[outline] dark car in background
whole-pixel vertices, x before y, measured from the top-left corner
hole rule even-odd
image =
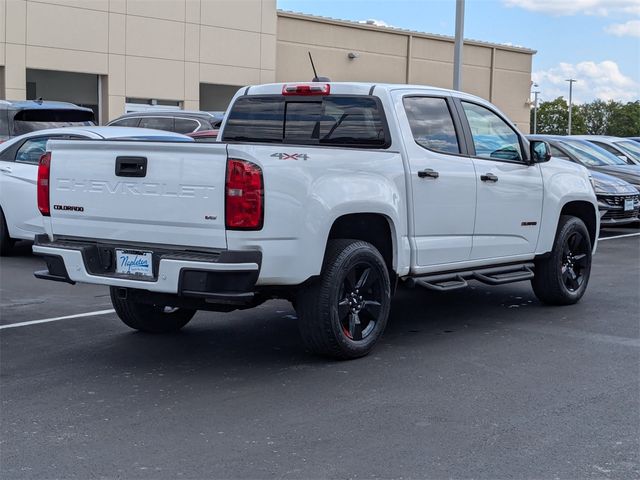
[[[172,110],[150,111],[134,112],[125,114],[109,122],[106,126],[136,127],[154,129],[168,131],[183,134],[190,134],[196,132],[207,130],[213,130],[219,128],[222,121],[222,115],[201,111]]]
[[[610,136],[588,135],[571,136],[571,137],[585,140],[599,147],[620,158],[630,165],[640,165],[640,146],[633,139]]]
[[[36,100],[20,101],[14,101],[0,100],[0,143],[17,136],[39,130],[54,128],[88,126],[95,125],[95,118],[93,110],[70,103],[64,102]]]
[[[640,210],[640,167],[628,166],[625,161],[603,149],[585,140],[570,137],[539,135],[528,135],[529,140],[546,140],[550,145],[552,157],[558,158],[581,164],[590,170],[601,217],[601,226],[607,226],[638,222]]]

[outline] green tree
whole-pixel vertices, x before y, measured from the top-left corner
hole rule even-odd
[[[617,104],[611,114],[606,132],[609,135],[624,137],[635,136],[640,136],[640,101],[635,101],[624,104]]]
[[[603,135],[607,134],[607,130],[609,125],[610,119],[613,113],[620,105],[619,103],[611,100],[608,102],[598,99],[588,103],[583,104],[578,107],[581,116],[584,120],[585,126],[585,133],[592,135]]]
[[[568,105],[566,101],[563,97],[559,97],[554,100],[541,103],[538,108],[537,116],[538,122],[537,132],[541,134],[566,135],[568,130]],[[583,134],[586,130],[585,121],[578,107],[574,106],[572,110],[572,134]],[[532,111],[531,124],[533,124],[533,113]]]

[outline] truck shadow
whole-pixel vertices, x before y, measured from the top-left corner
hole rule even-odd
[[[528,284],[499,287],[476,287],[449,293],[438,293],[420,289],[400,291],[394,300],[388,326],[383,337],[370,356],[351,362],[337,362],[314,355],[306,350],[298,333],[295,312],[289,303],[284,301],[269,302],[256,309],[225,314],[201,312],[179,333],[163,336],[143,334],[129,331],[122,325],[116,333],[103,338],[100,345],[92,345],[100,354],[92,355],[88,362],[102,364],[118,369],[143,369],[162,370],[164,374],[213,375],[241,371],[250,376],[286,369],[320,369],[369,364],[374,361],[396,355],[404,349],[424,349],[425,356],[435,344],[451,341],[456,335],[478,335],[499,330],[509,323],[533,321],[542,308],[535,298]]]

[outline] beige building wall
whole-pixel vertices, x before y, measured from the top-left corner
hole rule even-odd
[[[451,88],[453,72],[453,39],[446,37],[276,11],[276,0],[0,0],[0,98],[26,99],[26,69],[84,73],[99,76],[102,122],[123,114],[126,97],[180,102],[185,109],[199,109],[201,104],[217,106],[216,99],[200,98],[201,92],[228,92],[236,86],[277,81],[309,80],[312,76],[307,54],[311,50],[319,72],[337,81],[366,81],[425,84]],[[463,89],[494,102],[526,132],[529,127],[529,98],[532,50],[468,41],[464,48]],[[348,57],[350,51],[358,55],[354,60]]]
[[[452,88],[453,78],[453,58],[454,42],[451,38],[401,30],[279,11],[277,30],[276,81],[309,81],[313,76],[307,52],[312,53],[318,74],[330,77],[333,81],[367,81],[397,83],[426,84],[444,88]],[[463,90],[493,102],[525,132],[529,132],[529,104],[533,50],[471,41],[465,41],[463,53]],[[357,54],[357,58],[349,59],[349,53]]]
[[[244,86],[245,84],[275,81],[276,19],[276,0],[0,0],[0,74],[4,72],[0,85],[0,98],[19,100],[26,98],[26,69],[89,73],[101,76],[103,121],[123,114],[126,97],[179,101],[186,109],[197,109],[199,105],[200,83]]]

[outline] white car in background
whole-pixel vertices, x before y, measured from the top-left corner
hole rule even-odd
[[[45,153],[47,142],[52,139],[80,139],[113,140],[117,139],[159,141],[164,140],[193,142],[193,139],[183,135],[170,132],[137,128],[87,126],[41,130],[28,133],[11,139],[0,144],[0,255],[5,255],[10,252],[16,240],[33,240],[36,234],[44,233],[42,217],[37,207],[36,186],[38,163],[41,155]]]
[[[585,140],[615,155],[623,160],[629,165],[640,166],[640,145],[636,142],[628,138],[609,136],[587,135],[576,135],[572,137]]]

